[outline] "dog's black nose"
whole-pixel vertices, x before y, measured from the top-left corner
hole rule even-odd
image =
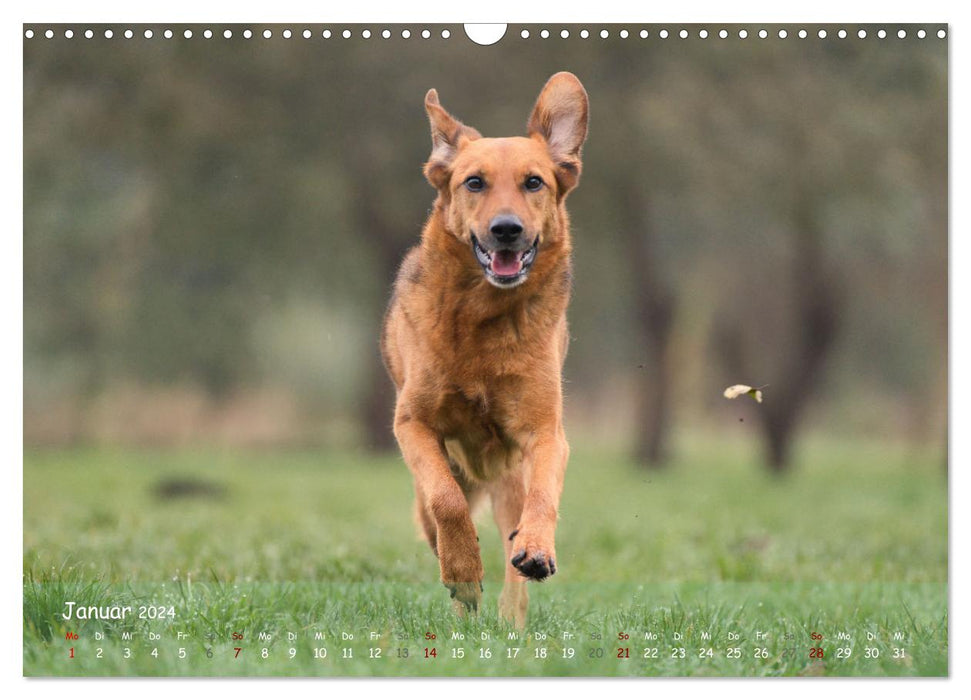
[[[518,217],[514,215],[501,215],[494,217],[490,224],[490,231],[499,243],[510,243],[516,240],[523,231],[522,223]]]

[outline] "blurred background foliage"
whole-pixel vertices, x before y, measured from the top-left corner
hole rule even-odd
[[[520,135],[540,87],[557,70],[577,73],[591,96],[591,121],[580,188],[569,198],[575,249],[575,292],[570,313],[572,340],[566,371],[567,428],[571,438],[625,445],[642,465],[663,465],[682,435],[740,433],[763,442],[767,465],[786,468],[799,430],[944,447],[947,421],[947,42],[934,38],[883,39],[829,38],[760,38],[688,39],[620,35],[610,26],[610,38],[555,38],[522,40],[515,25],[495,47],[477,47],[455,26],[450,38],[410,36],[360,38],[301,36],[261,38],[263,27],[253,26],[254,38],[205,38],[181,39],[182,27],[173,38],[116,38],[27,40],[24,55],[24,430],[26,445],[137,444],[341,445],[380,450],[393,447],[390,426],[393,395],[378,356],[378,329],[397,263],[417,238],[435,194],[420,173],[430,145],[422,97],[435,86],[446,108],[487,135]],[[767,386],[765,404],[723,399],[722,388],[737,383]]]

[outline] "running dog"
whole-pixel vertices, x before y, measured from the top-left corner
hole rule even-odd
[[[506,572],[498,607],[503,618],[521,627],[525,624],[528,600],[526,580],[542,581],[557,571],[554,537],[569,449],[563,429],[561,375],[568,344],[566,312],[571,292],[571,243],[565,199],[578,182],[588,121],[588,97],[576,76],[561,71],[547,81],[530,116],[525,137],[486,138],[445,111],[434,88],[424,98],[431,129],[432,150],[423,172],[438,194],[418,245],[407,254],[398,273],[384,325],[381,354],[397,390],[393,432],[414,479],[417,519],[439,561],[441,580],[450,590],[457,612],[478,611],[484,572],[471,508],[488,495],[505,548]]]

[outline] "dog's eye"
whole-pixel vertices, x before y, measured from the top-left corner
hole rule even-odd
[[[525,183],[525,188],[529,191],[533,192],[537,191],[543,187],[544,183],[542,179],[536,176],[531,176],[526,179]]]
[[[464,184],[468,190],[474,192],[478,192],[484,189],[485,184],[482,178],[476,176],[472,176],[467,178]]]

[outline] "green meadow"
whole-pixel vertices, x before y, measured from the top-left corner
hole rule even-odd
[[[488,509],[477,515],[485,570],[484,605],[477,616],[455,617],[445,588],[437,580],[437,562],[413,526],[410,476],[398,457],[350,452],[90,449],[66,451],[26,450],[24,461],[24,675],[487,676],[573,675],[606,676],[948,675],[947,486],[939,453],[907,447],[807,439],[791,474],[774,478],[761,469],[750,445],[700,440],[681,445],[678,458],[664,471],[644,471],[618,453],[577,444],[568,472],[557,536],[557,575],[531,587],[530,617],[524,630],[514,630],[496,617],[496,602],[502,583],[502,547]],[[67,604],[131,610],[121,619],[63,619]]]

